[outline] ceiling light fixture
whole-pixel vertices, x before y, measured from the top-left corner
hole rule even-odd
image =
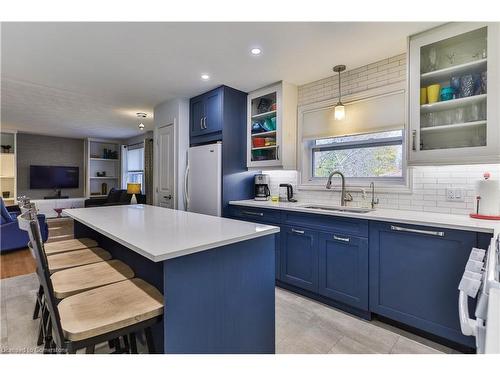
[[[334,114],[335,120],[341,120],[345,119],[345,107],[341,100],[341,80],[340,73],[346,70],[346,66],[344,65],[335,65],[333,69],[334,72],[338,73],[339,83],[339,100],[334,109]]]
[[[211,79],[210,78],[210,76],[208,74],[204,73],[205,74],[201,74],[201,79],[206,81],[207,80]]]
[[[251,54],[254,55],[260,55],[262,51],[260,48],[252,48],[251,50]]]
[[[139,119],[140,120],[140,124],[138,126],[140,130],[144,130],[145,125],[144,125],[142,121],[147,117],[146,113],[139,112],[135,114]]]

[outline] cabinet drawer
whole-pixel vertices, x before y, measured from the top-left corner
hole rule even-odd
[[[285,211],[283,211],[282,216],[283,224],[290,225],[296,225],[303,226],[330,232],[335,232],[364,237],[368,236],[368,220],[331,216],[333,215],[311,214],[300,213]]]
[[[281,213],[279,210],[265,209],[253,207],[239,207],[231,206],[231,216],[237,218],[245,220],[252,221],[274,224],[279,224],[281,220]]]

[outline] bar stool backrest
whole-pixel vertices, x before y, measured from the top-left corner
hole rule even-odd
[[[53,328],[55,332],[54,339],[60,348],[65,348],[65,340],[60,321],[60,316],[57,307],[57,303],[54,294],[53,286],[51,281],[47,258],[44,249],[40,228],[35,209],[24,211],[18,218],[19,228],[28,232],[30,240],[29,244],[28,244],[34,255],[37,265],[37,274],[44,291],[46,304],[48,308]]]

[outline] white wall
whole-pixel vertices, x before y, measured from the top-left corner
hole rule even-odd
[[[156,132],[159,127],[171,124],[175,124],[176,143],[175,162],[175,190],[174,194],[176,198],[175,208],[184,210],[184,175],[186,167],[187,157],[187,150],[189,146],[189,99],[182,98],[178,98],[163,102],[154,107],[155,146],[156,148]],[[155,168],[154,180],[155,192],[157,185],[157,167],[159,162],[156,151],[154,160]],[[157,204],[156,193],[154,203]]]

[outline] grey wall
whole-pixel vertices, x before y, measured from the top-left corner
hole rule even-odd
[[[53,195],[54,190],[29,190],[29,169],[30,165],[39,165],[72,166],[79,167],[79,189],[62,189],[62,195],[73,197],[83,197],[85,184],[84,177],[84,139],[79,139],[65,138],[22,133],[18,133],[17,138],[17,195],[26,195],[33,199],[40,199],[46,196]]]

